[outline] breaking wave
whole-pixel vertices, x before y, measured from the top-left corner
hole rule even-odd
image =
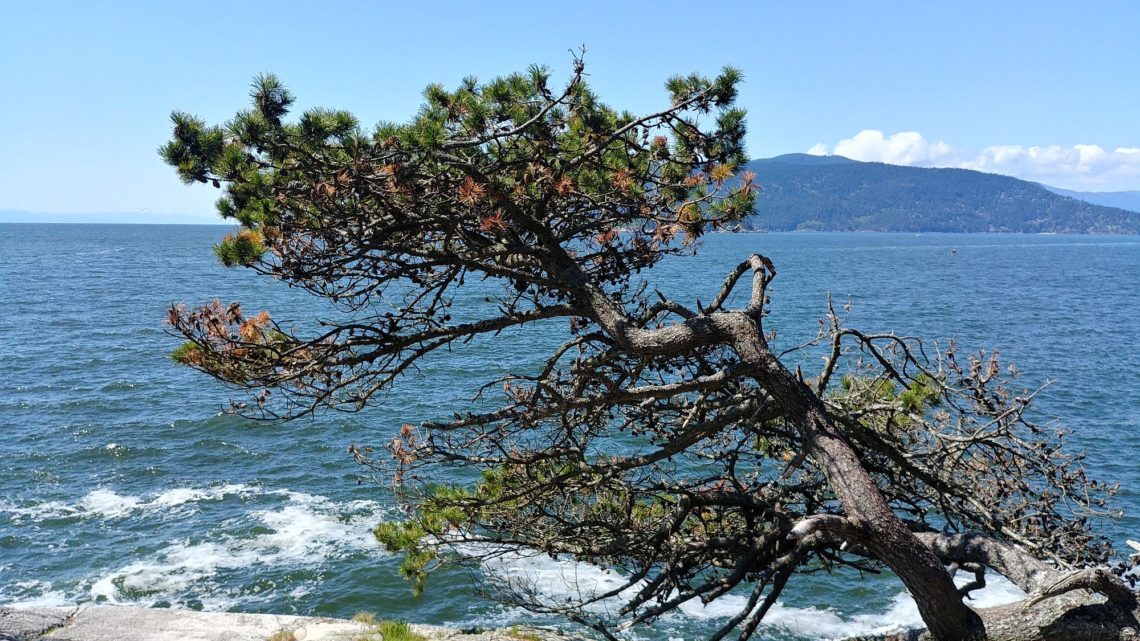
[[[321,581],[321,569],[330,562],[356,554],[383,555],[370,532],[387,510],[376,501],[337,502],[322,496],[286,490],[264,490],[252,485],[228,484],[203,488],[175,488],[144,497],[119,494],[106,489],[93,490],[75,503],[55,501],[20,506],[0,502],[0,512],[13,520],[34,523],[63,519],[115,521],[126,517],[158,519],[152,533],[159,541],[148,541],[154,551],[62,587],[45,581],[18,581],[0,587],[0,603],[30,606],[56,606],[90,601],[115,604],[186,606],[202,609],[223,610],[274,596],[282,588],[300,597]],[[186,516],[187,510],[233,496],[262,506],[222,520],[202,533],[163,540],[161,522],[173,516]],[[256,578],[289,575],[288,586],[271,579]]]
[[[762,623],[760,638],[773,635],[818,639],[839,639],[895,633],[923,626],[916,604],[896,580],[874,579],[882,589],[895,591],[887,608],[876,611],[851,613],[829,608],[795,606],[786,600],[777,601]],[[606,593],[624,585],[624,577],[614,571],[566,559],[552,559],[546,555],[505,552],[482,563],[485,570],[532,588],[546,603],[553,605]],[[696,622],[707,621],[710,628],[741,611],[747,604],[747,596],[730,593],[706,605],[695,599],[684,604],[676,611],[662,617],[656,627],[682,634]],[[985,588],[971,593],[971,607],[984,608],[1017,601],[1027,596],[1018,587],[1002,577],[990,575]],[[598,613],[615,612],[632,596],[633,587],[617,597],[590,605]],[[973,576],[959,575],[955,580],[960,585],[967,583]],[[519,616],[520,612],[504,612],[503,621]],[[483,551],[470,547],[466,551],[473,554]],[[639,638],[636,629],[628,636]]]
[[[142,511],[168,510],[203,502],[220,500],[228,496],[242,496],[260,492],[258,487],[242,484],[227,484],[206,488],[175,488],[158,493],[146,498],[129,495],[122,495],[107,489],[92,490],[77,501],[72,503],[61,501],[31,502],[22,505],[0,500],[0,514],[7,514],[16,523],[23,521],[38,522],[46,520],[71,518],[84,519],[90,518],[109,519],[122,518]]]

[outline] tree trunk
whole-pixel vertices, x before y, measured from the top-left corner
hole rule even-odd
[[[979,563],[997,571],[1030,595],[1026,600],[976,611],[985,625],[985,641],[1140,641],[1140,611],[1134,594],[1120,582],[1100,583],[1094,588],[1111,594],[1110,598],[1081,589],[1045,598],[1073,578],[1095,576],[1097,571],[1084,571],[1066,574],[1011,545],[977,534],[946,535],[935,533],[919,533],[914,536],[934,552],[942,562]],[[901,634],[875,637],[876,641],[932,641],[938,638],[928,630],[917,630]]]
[[[1112,604],[1086,597],[1060,597],[1029,607],[1023,601],[977,611],[985,627],[985,641],[1140,641],[1138,617],[1140,612],[1124,610]],[[933,641],[938,639],[928,630],[917,630],[889,636],[855,638],[847,641]]]
[[[893,512],[847,440],[835,425],[819,397],[785,367],[763,344],[758,324],[745,314],[736,314],[731,322],[735,348],[743,361],[759,368],[758,381],[795,420],[803,439],[807,455],[823,472],[850,522],[866,536],[862,543],[872,555],[887,564],[902,581],[916,602],[922,618],[935,638],[941,641],[953,641],[985,638],[982,620],[965,604],[944,565],[929,547],[918,540]]]
[[[1041,592],[1063,575],[1042,562],[1014,548],[982,537],[915,534],[897,517],[818,396],[781,363],[766,346],[758,319],[763,300],[763,259],[753,256],[753,267],[760,282],[754,286],[753,301],[747,312],[721,312],[689,318],[684,322],[655,329],[639,329],[599,288],[588,283],[576,266],[564,255],[558,270],[577,291],[576,301],[593,312],[592,317],[616,340],[636,352],[651,354],[674,353],[702,345],[729,343],[743,363],[755,369],[757,383],[778,402],[800,431],[807,457],[822,470],[849,523],[860,533],[860,542],[869,555],[885,563],[899,577],[914,600],[927,629],[885,638],[894,641],[925,639],[936,641],[1120,641],[1139,641],[1136,602],[1130,591],[1124,598],[1114,586],[1108,591],[1119,597],[1110,603],[1083,591],[976,612],[967,606],[945,567],[950,562],[973,561],[995,569],[1030,593]]]

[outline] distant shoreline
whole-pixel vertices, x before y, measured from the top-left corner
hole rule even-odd
[[[106,221],[52,221],[0,220],[0,225],[35,225],[86,226],[156,226],[179,227],[234,227],[238,223],[218,222],[128,222]]]
[[[770,230],[743,229],[736,231],[711,231],[706,234],[763,234],[788,235],[886,234],[910,236],[919,235],[960,235],[979,236],[998,235],[1021,236],[1054,236],[1070,238],[1075,237],[1140,237],[1138,233],[1090,232],[1062,231],[1036,232],[1002,231],[955,231],[933,230],[908,230],[904,231],[863,229],[857,230]],[[232,228],[239,224],[235,222],[200,223],[196,222],[169,223],[153,222],[113,222],[109,221],[89,222],[67,221],[8,221],[0,220],[0,225],[86,226],[101,226],[110,227],[121,226],[154,227],[209,227]]]

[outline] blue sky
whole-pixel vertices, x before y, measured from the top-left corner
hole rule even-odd
[[[155,222],[212,220],[213,189],[183,186],[154,151],[169,137],[169,111],[180,108],[219,123],[244,106],[251,77],[270,70],[283,78],[304,106],[346,107],[367,123],[409,118],[429,81],[453,85],[466,74],[487,78],[543,62],[562,75],[569,69],[570,49],[585,44],[591,82],[606,103],[634,111],[654,110],[664,104],[663,80],[674,73],[714,72],[729,63],[747,74],[740,101],[749,111],[748,151],[754,158],[807,150],[903,164],[971,167],[1089,191],[1140,189],[1140,45],[1140,2],[869,2],[592,2],[323,2],[40,2],[0,0],[0,209],[39,212],[151,212]]]

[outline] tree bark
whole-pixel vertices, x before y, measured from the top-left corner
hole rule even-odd
[[[965,604],[946,569],[930,547],[923,545],[893,512],[851,446],[830,417],[821,400],[771,353],[764,341],[762,330],[756,319],[762,311],[764,280],[763,270],[771,263],[755,254],[749,260],[756,275],[752,303],[746,311],[716,312],[657,329],[634,328],[625,313],[583,274],[559,247],[553,254],[560,258],[556,271],[576,290],[577,303],[590,309],[599,325],[620,343],[642,353],[673,353],[701,345],[728,344],[736,351],[743,364],[757,368],[756,381],[783,407],[801,432],[807,455],[822,471],[851,523],[865,533],[867,548],[897,574],[915,600],[924,623],[939,641],[970,641],[985,637],[981,619]]]
[[[1111,604],[1077,597],[1060,597],[1026,608],[1023,601],[979,610],[978,614],[985,625],[985,641],[1140,641],[1138,612],[1124,610]],[[852,638],[847,641],[932,641],[938,639],[928,630],[915,630],[909,632],[885,636]]]
[[[1120,641],[1139,641],[1135,598],[1117,591],[1124,586],[1109,585],[1101,590],[1114,596],[1115,604],[1085,590],[1057,595],[1046,594],[1064,575],[1043,562],[1011,546],[978,535],[949,536],[911,532],[891,508],[845,436],[831,418],[821,399],[779,361],[766,345],[760,324],[766,281],[761,271],[770,264],[757,255],[749,259],[756,274],[751,305],[744,311],[716,311],[656,329],[637,328],[614,302],[591,283],[564,254],[557,271],[576,291],[576,299],[611,337],[632,351],[650,354],[675,353],[703,345],[724,344],[731,346],[759,384],[782,408],[801,433],[806,455],[822,471],[868,556],[881,560],[899,577],[916,603],[927,629],[884,638],[894,641],[921,639],[937,641]],[[967,606],[944,565],[954,562],[978,563],[996,570],[1029,592],[1042,598],[976,612]]]
[[[915,600],[922,618],[935,638],[942,641],[980,639],[986,634],[981,619],[965,604],[945,567],[930,547],[920,542],[890,508],[874,481],[862,466],[852,447],[831,419],[820,399],[773,355],[763,343],[759,326],[747,314],[737,313],[729,320],[734,347],[744,362],[758,369],[757,380],[795,420],[803,438],[807,456],[822,470],[850,522],[864,534],[862,543],[872,555],[887,564],[899,577]]]
[[[995,570],[1029,594],[1025,600],[977,611],[985,627],[985,640],[991,641],[1140,641],[1140,609],[1133,594],[1118,581],[1107,579],[1098,582],[1095,571],[1082,571],[1066,574],[1011,545],[977,534],[916,533],[915,537],[930,548],[944,563],[979,563]],[[910,632],[873,638],[877,641],[931,641],[938,638],[929,630],[915,630]],[[1074,579],[1089,578],[1088,585],[1108,593],[1110,598],[1082,589],[1056,593],[1056,589]]]

